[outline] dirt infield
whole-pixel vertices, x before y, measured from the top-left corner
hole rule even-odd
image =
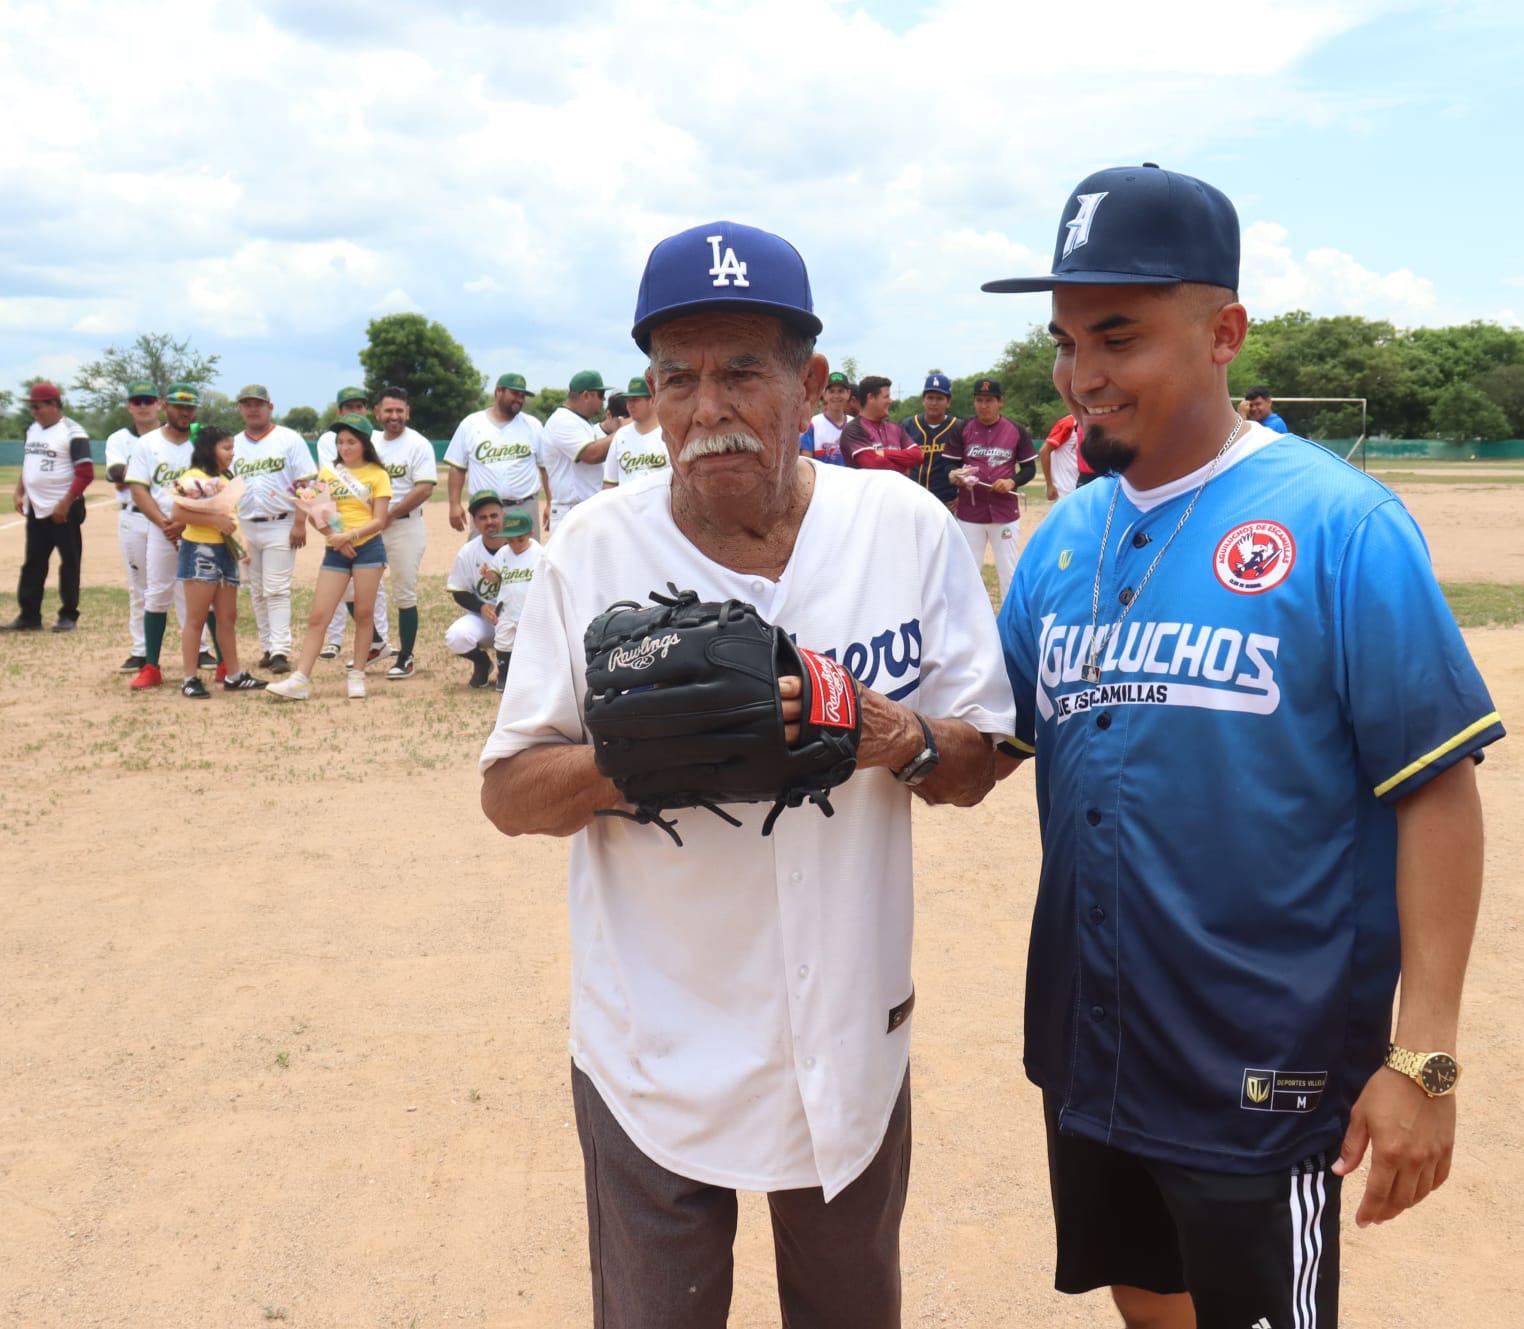
[[[564,843],[499,837],[478,814],[475,761],[496,697],[469,693],[440,639],[451,612],[438,583],[460,540],[432,504],[420,674],[404,685],[375,680],[364,706],[344,703],[342,669],[323,666],[316,703],[280,708],[257,696],[130,695],[114,667],[127,652],[114,514],[103,505],[86,522],[86,615],[76,635],[0,639],[0,817],[6,830],[0,912],[0,1232],[0,1326],[161,1326],[522,1326],[549,1329],[590,1323],[580,1166],[568,1087]],[[1019,1070],[1020,990],[1039,848],[1029,770],[970,812],[916,809],[915,1168],[904,1230],[907,1326],[1114,1325],[1105,1298],[1064,1299],[1049,1291],[1051,1232],[1038,1098]],[[1516,737],[1496,747],[1480,772],[1489,821],[1488,886],[1467,995],[1459,1149],[1451,1185],[1390,1227],[1361,1233],[1345,1223],[1345,1324],[1356,1329],[1445,1323],[1482,1329],[1524,1324],[1524,1131],[1516,1097],[1524,1051],[1523,757]],[[1446,580],[1524,581],[1519,491],[1429,486],[1408,492]],[[747,1196],[738,1246],[734,1326],[777,1324],[770,1245],[761,1199]],[[1506,720],[1524,712],[1524,627],[1467,633]],[[9,618],[22,534],[0,516],[0,611]],[[307,550],[297,582],[312,585],[318,554]]]

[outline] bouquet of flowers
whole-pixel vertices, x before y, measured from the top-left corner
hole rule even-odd
[[[208,525],[221,532],[230,553],[240,562],[248,557],[237,536],[236,509],[245,487],[241,476],[229,480],[219,477],[207,479],[187,479],[182,477],[174,483],[174,506],[178,514],[195,519],[196,524]]]
[[[327,481],[322,479],[316,479],[294,486],[291,491],[294,504],[299,511],[312,519],[326,531],[335,532],[342,530],[335,498]]]

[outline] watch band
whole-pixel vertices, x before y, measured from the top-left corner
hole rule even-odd
[[[897,771],[891,772],[896,780],[911,787],[918,785],[939,762],[939,754],[929,725],[925,718],[917,712],[912,712],[921,726],[925,746],[906,766]]]
[[[1390,1043],[1384,1065],[1411,1079],[1419,1076],[1431,1054],[1426,1052],[1418,1052],[1402,1048]]]

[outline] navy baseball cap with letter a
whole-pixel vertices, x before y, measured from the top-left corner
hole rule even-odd
[[[649,353],[651,329],[663,322],[690,314],[723,310],[774,315],[811,336],[818,336],[823,326],[814,313],[810,285],[805,263],[796,249],[781,237],[759,229],[726,220],[688,229],[657,244],[649,256],[639,289],[632,336],[642,351]]]
[[[1119,167],[1096,172],[1075,187],[1065,207],[1054,250],[1050,275],[985,282],[981,290],[998,293],[1046,291],[1065,284],[1114,285],[1163,285],[1195,283],[1238,289],[1240,257],[1240,233],[1236,210],[1223,192],[1200,180],[1146,163],[1139,167]]]

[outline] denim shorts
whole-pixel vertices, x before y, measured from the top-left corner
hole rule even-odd
[[[384,567],[388,563],[383,536],[377,535],[356,548],[355,558],[349,559],[330,546],[325,549],[321,568],[349,572],[356,568],[376,566]]]
[[[226,544],[212,544],[181,539],[178,548],[177,576],[179,580],[240,586],[238,564]]]

